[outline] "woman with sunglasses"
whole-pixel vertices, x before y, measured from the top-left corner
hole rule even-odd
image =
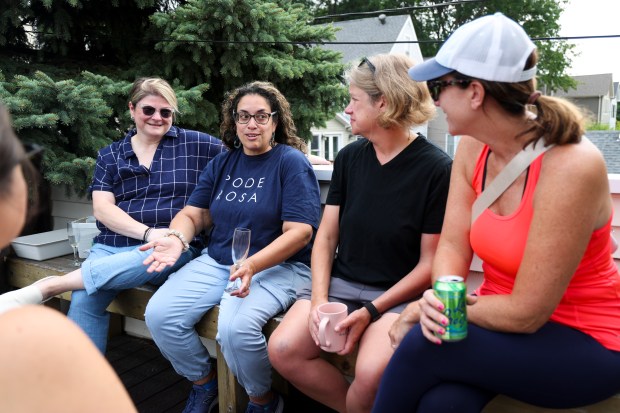
[[[499,393],[524,402],[551,409],[577,408],[605,399],[620,391],[620,276],[611,255],[610,233],[613,211],[605,162],[600,152],[584,135],[584,118],[575,106],[559,98],[543,96],[536,89],[535,77],[537,58],[535,46],[520,25],[499,13],[477,19],[457,29],[441,48],[436,57],[410,69],[409,74],[415,80],[428,82],[437,104],[445,111],[451,135],[461,135],[454,165],[445,222],[433,267],[433,278],[452,273],[466,278],[474,251],[483,260],[484,282],[468,300],[467,313],[469,325],[466,339],[444,344],[440,337],[449,322],[441,302],[430,289],[404,312],[391,331],[392,342],[398,347],[383,376],[373,412],[479,412]],[[501,177],[498,173],[529,144],[552,148],[537,157],[478,218],[472,218],[473,202]]]
[[[210,230],[209,244],[202,254],[172,275],[150,300],[145,315],[147,325],[157,345],[176,370],[194,384],[184,412],[208,412],[217,396],[217,379],[213,359],[201,342],[194,326],[206,312],[219,303],[218,341],[227,364],[251,400],[245,412],[283,412],[283,398],[271,391],[271,367],[262,328],[271,318],[284,311],[294,302],[297,288],[310,279],[310,252],[320,213],[320,199],[318,183],[312,167],[304,155],[304,142],[297,136],[289,104],[281,93],[269,82],[251,82],[229,93],[222,106],[221,137],[230,151],[215,158],[201,175],[199,184],[185,207],[169,225],[175,237],[160,238],[145,245],[143,249],[153,248],[153,253],[145,262],[150,270],[160,271],[175,263],[187,246],[185,239],[190,239],[203,230]],[[234,230],[239,227],[250,228],[251,242],[247,259],[240,265],[232,265],[231,246]],[[224,291],[230,281],[239,278],[241,282],[240,288],[229,293]]]
[[[0,405],[0,411],[30,413],[57,411],[69,413],[86,412],[108,412],[130,413],[137,412],[127,392],[111,367],[83,332],[58,311],[39,306],[28,306],[0,313]],[[0,231],[0,248],[6,247],[12,239],[19,234],[26,221],[28,208],[28,194],[27,179],[30,184],[37,183],[31,178],[33,169],[21,144],[13,132],[8,110],[0,103],[0,216],[4,217]]]
[[[92,194],[94,213],[100,233],[95,239],[89,255],[80,268],[64,276],[47,278],[27,287],[0,296],[0,311],[23,304],[38,304],[62,292],[73,291],[68,316],[80,326],[104,354],[107,342],[109,318],[106,308],[120,291],[145,284],[161,285],[170,274],[199,253],[201,242],[198,237],[189,238],[191,245],[174,266],[157,273],[149,273],[141,263],[150,253],[137,249],[140,245],[168,235],[168,227],[173,217],[183,208],[196,185],[201,172],[212,158],[226,150],[221,141],[205,133],[184,129],[172,125],[177,108],[177,98],[171,86],[161,78],[140,78],[135,81],[131,89],[128,107],[136,127],[122,139],[100,150],[97,159],[92,183],[89,189]]]
[[[451,166],[451,158],[410,128],[428,121],[434,113],[434,107],[424,84],[410,81],[405,70],[414,63],[405,55],[376,55],[348,71],[350,102],[345,111],[350,116],[352,132],[364,138],[346,146],[338,153],[324,211],[312,254],[312,279],[299,294],[297,300],[269,340],[270,357],[275,368],[288,380],[305,394],[339,412],[370,412],[382,372],[393,352],[387,333],[390,327],[408,302],[414,299],[430,286],[431,263],[442,226]],[[342,302],[349,307],[349,315],[336,329],[348,332],[344,349],[337,353],[343,355],[358,350],[354,381],[350,383],[333,365],[322,359],[318,338],[319,320],[316,307],[328,301]]]

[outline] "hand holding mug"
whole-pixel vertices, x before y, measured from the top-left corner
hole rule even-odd
[[[320,305],[317,310],[320,319],[318,336],[321,349],[328,352],[339,352],[344,348],[347,336],[347,330],[337,332],[334,328],[348,316],[348,309],[346,305],[342,303],[332,302],[328,302]]]

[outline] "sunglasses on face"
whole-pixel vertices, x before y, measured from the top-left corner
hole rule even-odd
[[[374,77],[376,70],[376,68],[368,58],[364,57],[360,62],[358,66],[359,67],[360,67],[365,64],[367,65],[371,72]]]
[[[165,108],[159,109],[159,110],[151,106],[145,105],[144,106],[140,106],[144,115],[147,116],[153,116],[158,110],[159,112],[161,117],[165,119],[169,118],[174,114],[174,110],[172,109]]]
[[[238,112],[233,112],[233,117],[235,121],[240,124],[248,124],[253,117],[257,124],[264,125],[268,123],[270,118],[278,112],[275,111],[270,113],[264,112],[257,113],[253,115],[249,114],[250,113],[243,111]]]
[[[463,88],[466,88],[471,83],[471,79],[454,79],[450,80],[435,80],[427,81],[427,86],[433,101],[439,101],[439,96],[443,88],[454,85],[459,85]]]

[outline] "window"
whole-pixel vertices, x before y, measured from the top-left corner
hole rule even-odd
[[[341,133],[315,133],[313,136],[310,146],[310,153],[317,156],[323,157],[331,161],[334,160],[339,150],[343,145],[343,138]]]
[[[453,136],[449,134],[446,134],[446,137],[445,146],[447,154],[453,159],[459,142],[460,140],[460,136]]]

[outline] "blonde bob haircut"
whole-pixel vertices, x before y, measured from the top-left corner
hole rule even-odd
[[[160,96],[165,99],[174,111],[173,118],[179,113],[178,108],[178,102],[177,97],[173,89],[168,82],[160,78],[154,77],[143,77],[135,80],[130,91],[129,100],[135,108],[144,97],[149,96]]]
[[[349,83],[354,85],[369,95],[373,103],[383,95],[387,103],[387,109],[377,117],[377,121],[380,126],[387,129],[396,126],[409,128],[415,125],[424,124],[434,117],[436,109],[429,92],[426,83],[413,81],[408,75],[408,69],[415,64],[410,58],[403,54],[379,54],[362,60],[360,63],[347,71],[346,76]]]

